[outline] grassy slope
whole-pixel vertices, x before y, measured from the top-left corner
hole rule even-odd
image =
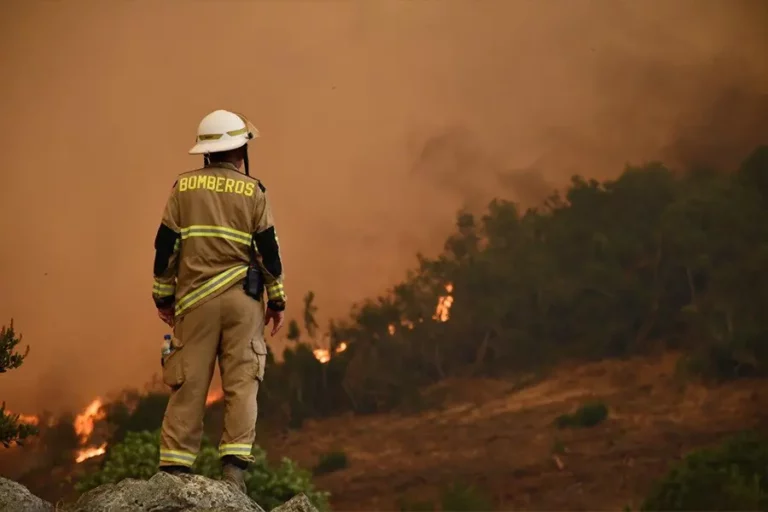
[[[455,381],[443,384],[432,393],[448,397],[440,408],[408,415],[398,414],[336,418],[310,423],[282,438],[260,439],[273,457],[291,456],[304,466],[311,467],[322,453],[341,448],[349,455],[349,468],[317,478],[317,485],[332,492],[334,510],[396,510],[398,499],[413,501],[436,500],[442,487],[458,482],[469,483],[485,490],[499,509],[617,510],[629,504],[637,507],[653,481],[664,473],[669,465],[690,449],[716,442],[725,434],[767,423],[768,381],[743,381],[716,387],[682,383],[675,375],[676,356],[670,354],[660,358],[601,362],[560,368],[548,378],[521,388],[519,383],[496,380]],[[574,410],[581,402],[599,398],[610,407],[610,419],[592,429],[558,431],[552,424],[557,415]]]

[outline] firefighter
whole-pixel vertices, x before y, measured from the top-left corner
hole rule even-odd
[[[189,473],[200,447],[207,394],[217,360],[219,364],[224,395],[224,426],[219,448],[224,478],[245,492],[244,471],[251,462],[257,416],[257,392],[264,377],[267,352],[263,329],[272,321],[272,336],[282,327],[286,303],[281,257],[272,214],[264,185],[249,174],[248,142],[260,134],[243,115],[219,109],[206,116],[199,124],[196,143],[188,153],[204,156],[204,167],[180,175],[170,193],[155,240],[153,299],[161,319],[173,328],[170,351],[165,350],[162,357],[163,382],[172,389],[162,424],[159,467],[162,472]],[[264,308],[264,288],[268,299]]]

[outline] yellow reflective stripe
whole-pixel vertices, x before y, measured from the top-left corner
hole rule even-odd
[[[248,132],[247,127],[243,127],[243,128],[226,132],[228,136],[234,136],[244,134]]]
[[[195,463],[196,455],[189,452],[160,449],[160,462],[178,464],[190,467]]]
[[[153,285],[153,295],[160,297],[165,297],[174,295],[175,291],[175,285],[159,283],[160,282],[155,281]]]
[[[251,444],[222,444],[219,448],[219,452],[221,456],[230,455],[236,455],[247,456],[251,454],[252,446]]]
[[[250,246],[252,237],[251,234],[223,226],[203,225],[194,225],[181,229],[181,239],[184,240],[191,237],[218,237],[244,244]]]
[[[253,446],[252,444],[242,443],[225,443],[220,445],[219,449],[230,448],[245,449],[249,451],[249,453]]]
[[[245,265],[238,265],[227,270],[207,281],[197,289],[191,292],[180,299],[177,304],[175,310],[177,316],[201,300],[232,282],[245,276],[248,267]]]
[[[284,287],[282,283],[278,281],[266,285],[267,293],[269,300],[276,300],[283,299],[285,295],[284,291]]]
[[[224,134],[202,134],[198,136],[198,141],[211,140],[217,140],[223,137]],[[248,130],[247,127],[243,127],[243,128],[226,132],[226,134],[233,137],[239,135],[247,133]]]

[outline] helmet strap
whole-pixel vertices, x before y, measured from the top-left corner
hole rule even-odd
[[[245,149],[244,154],[244,158],[243,156],[245,174],[246,176],[250,176],[249,171],[249,161],[247,144],[244,149]]]
[[[206,167],[210,165],[210,155],[208,154],[204,154],[203,159],[204,157],[204,167]]]

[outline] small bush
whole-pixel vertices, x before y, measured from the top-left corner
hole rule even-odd
[[[311,481],[311,473],[300,468],[291,460],[284,458],[276,469],[268,464],[264,450],[255,445],[252,454],[256,460],[250,466],[245,476],[248,495],[268,511],[284,503],[299,493],[303,493],[322,511],[329,509],[328,499],[329,493],[316,490]],[[156,473],[159,456],[159,432],[128,432],[124,440],[110,447],[103,465],[99,471],[87,475],[76,484],[76,490],[83,492],[108,483],[116,483],[126,478],[148,479]],[[220,478],[221,470],[217,448],[205,439],[193,468],[195,473],[211,478]]]
[[[319,460],[318,464],[313,469],[313,475],[320,475],[329,473],[343,469],[348,467],[348,460],[345,452],[336,450],[322,455]]]
[[[436,507],[434,503],[426,501],[411,501],[401,498],[397,501],[399,512],[434,512]]]
[[[444,490],[441,496],[441,510],[447,512],[480,512],[493,510],[493,505],[491,499],[479,490],[471,485],[459,484],[455,484]]]
[[[437,504],[429,501],[411,501],[401,497],[398,501],[398,507],[401,512],[432,512],[438,510],[445,512],[487,512],[493,510],[492,500],[481,491],[473,486],[464,484],[454,484],[449,487],[442,490],[440,498],[440,507],[438,508]]]
[[[608,408],[603,402],[593,402],[582,405],[576,412],[569,414],[563,414],[556,419],[555,423],[558,428],[587,428],[596,426],[608,418]]]
[[[751,433],[746,433],[731,438],[718,447],[699,450],[690,454],[667,474],[665,478],[656,484],[640,509],[648,511],[719,510],[768,510],[768,440]]]

